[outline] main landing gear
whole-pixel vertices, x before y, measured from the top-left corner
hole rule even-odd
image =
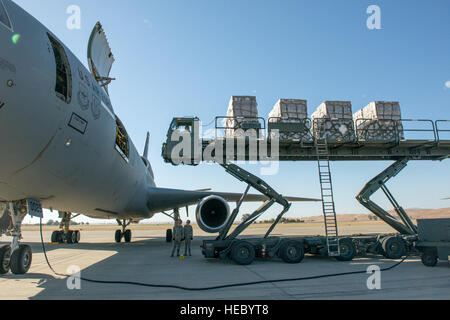
[[[59,214],[61,219],[62,219],[59,227],[60,231],[54,231],[51,236],[51,243],[61,243],[74,244],[79,243],[80,239],[80,230],[70,230],[70,225],[71,219],[75,218],[79,215],[72,216],[72,213],[68,212],[60,212]]]
[[[165,215],[173,219],[174,221],[174,225],[176,225],[176,223],[180,218],[179,208],[174,208],[173,211],[173,213],[169,214],[162,212]],[[173,233],[172,229],[167,229],[166,232],[166,241],[167,243],[171,243],[173,238]],[[185,209],[188,210],[188,208]]]
[[[11,222],[5,234],[12,237],[12,240],[10,245],[0,247],[0,274],[5,274],[10,271],[14,274],[20,275],[27,273],[31,266],[32,262],[32,251],[30,246],[26,245],[20,244],[20,240],[22,239],[21,228],[22,221],[28,213],[27,201],[25,200],[9,203],[4,210],[0,210],[0,215],[9,214],[11,218]]]
[[[132,233],[131,230],[126,229],[132,222],[132,220],[130,219],[124,219],[120,220],[118,219],[116,220],[120,227],[121,226],[122,226],[122,230],[116,230],[115,235],[115,239],[116,243],[120,243],[122,239],[123,238],[127,244],[128,243],[131,242],[132,237]]]

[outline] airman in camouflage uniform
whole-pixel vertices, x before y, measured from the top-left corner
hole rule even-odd
[[[175,225],[173,229],[173,248],[171,256],[172,258],[174,255],[176,249],[177,251],[177,256],[180,256],[180,251],[181,241],[183,240],[184,236],[184,231],[182,225],[182,221],[180,220],[178,220]]]
[[[193,229],[191,225],[189,220],[187,220],[186,224],[184,227],[185,249],[184,255],[185,254],[186,256],[189,251],[189,256],[191,256],[191,242],[193,239]]]

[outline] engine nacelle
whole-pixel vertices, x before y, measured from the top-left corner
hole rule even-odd
[[[218,196],[208,196],[201,201],[198,205],[196,209],[196,219],[199,226],[202,230],[208,233],[217,233],[221,231],[225,226],[229,218],[230,214],[230,208],[226,200]]]

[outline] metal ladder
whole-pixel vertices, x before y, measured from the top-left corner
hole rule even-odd
[[[333,191],[332,181],[329,157],[329,150],[326,138],[324,139],[316,139],[315,141],[317,157],[318,161],[319,177],[321,189],[322,203],[327,243],[328,255],[332,257],[340,256],[340,251],[338,231],[337,221]]]

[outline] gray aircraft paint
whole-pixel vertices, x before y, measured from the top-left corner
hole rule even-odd
[[[115,149],[116,123],[110,101],[106,93],[96,82],[93,76],[63,43],[58,38],[35,19],[11,1],[7,0],[4,3],[13,24],[14,33],[20,34],[20,41],[15,45],[11,40],[13,32],[0,25],[0,35],[2,46],[0,53],[3,68],[0,77],[0,100],[6,104],[0,111],[0,132],[2,137],[7,137],[2,144],[2,156],[0,170],[0,199],[9,201],[27,198],[41,199],[43,207],[64,211],[81,212],[89,216],[100,218],[118,218],[95,209],[118,213],[122,217],[130,217],[138,219],[152,217],[147,208],[148,188],[156,186],[131,140],[129,162],[125,161]],[[69,105],[55,95],[56,68],[54,54],[47,32],[53,36],[64,47],[70,66],[72,77],[72,98]],[[74,125],[74,116],[86,120],[84,134],[73,127],[81,127],[80,123]],[[89,107],[80,104],[79,91],[87,95]],[[14,85],[11,89],[5,85],[8,80],[14,80]]]
[[[93,76],[63,43],[37,20],[10,0],[3,0],[12,24],[12,30],[0,24],[0,128],[1,145],[0,168],[0,201],[14,201],[29,198],[41,201],[43,207],[60,211],[77,212],[93,218],[142,220],[162,211],[197,203],[208,195],[218,195],[229,201],[238,201],[242,194],[176,190],[156,188],[152,169],[149,163],[139,155],[133,143],[129,140],[130,151],[127,162],[116,150],[116,119],[111,102],[107,94],[97,83]],[[52,45],[47,34],[51,35],[64,49],[70,66],[72,90],[69,104],[55,95],[56,65]],[[245,201],[259,201],[268,199],[261,195],[248,195]],[[14,34],[21,35],[16,45],[11,39]],[[294,201],[317,201],[313,199],[290,198]]]

